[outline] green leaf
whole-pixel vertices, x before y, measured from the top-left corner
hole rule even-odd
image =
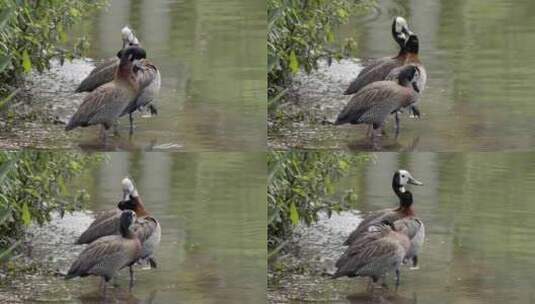
[[[17,247],[22,243],[22,239],[16,242],[11,246],[7,249],[5,250],[0,252],[0,261],[7,259],[13,250]]]
[[[24,225],[29,225],[31,221],[31,215],[29,211],[29,209],[27,203],[24,203],[22,210],[22,220]]]
[[[299,222],[299,215],[296,207],[294,203],[292,202],[290,206],[290,219],[293,225],[297,225]]]
[[[296,74],[299,70],[299,63],[297,57],[295,53],[296,52],[292,50],[290,55],[289,62],[289,67],[292,73]]]
[[[15,163],[14,162],[13,160],[7,160],[1,165],[0,166],[0,185],[2,184],[4,180],[7,175],[11,170],[13,167],[11,166]]]
[[[5,98],[2,100],[0,100],[0,110],[18,93],[21,89],[22,88],[18,88]]]
[[[32,68],[32,64],[27,50],[25,50],[23,51],[22,62],[23,68],[25,73],[26,73],[30,72]]]

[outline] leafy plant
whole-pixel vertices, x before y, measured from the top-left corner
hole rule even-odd
[[[83,16],[102,6],[105,0],[1,0],[0,5],[0,99],[11,94],[12,90],[8,85],[20,80],[26,74],[32,70],[42,71],[48,69],[52,58],[59,58],[63,63],[63,59],[71,59],[80,54],[87,45],[84,37],[70,42],[67,32],[72,25],[81,20]]]
[[[348,172],[350,168],[361,164],[370,158],[365,154],[348,154],[341,152],[327,152],[271,152],[268,156],[268,247],[271,251],[270,255],[280,250],[290,236],[294,228],[298,223],[303,222],[309,225],[317,221],[320,211],[329,214],[346,209],[348,201],[356,199],[354,195],[348,195],[344,198],[334,198],[334,183]]]
[[[58,212],[62,214],[67,211],[72,211],[81,207],[83,202],[88,198],[85,191],[72,191],[67,187],[70,181],[85,170],[94,162],[101,159],[97,156],[86,156],[75,153],[59,153],[27,151],[23,152],[5,152],[0,152],[0,259],[5,258],[20,242],[18,241],[25,227],[34,222],[41,224],[49,220],[51,212]]]
[[[291,80],[292,75],[296,74],[301,68],[307,72],[317,68],[318,59],[325,58],[329,60],[342,58],[352,47],[354,43],[351,39],[346,41],[344,46],[337,45],[334,32],[337,26],[346,22],[350,16],[357,12],[362,12],[374,0],[268,0],[267,4],[268,10],[268,36],[267,40],[268,54],[268,95],[271,100],[287,87]]]

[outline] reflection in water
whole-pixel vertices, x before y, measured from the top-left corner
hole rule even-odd
[[[131,291],[127,288],[114,288],[109,288],[106,293],[105,297],[102,296],[102,293],[98,292],[93,292],[84,294],[78,297],[81,304],[109,304],[114,303],[137,304],[148,304],[157,303],[153,301],[155,300],[157,294],[157,290],[152,291],[144,300],[140,299],[133,295]]]
[[[376,58],[390,55],[398,48],[391,37],[390,25],[394,15],[406,16],[412,29],[419,34],[421,44],[420,57],[426,66],[429,76],[426,89],[421,99],[420,108],[423,114],[419,121],[403,118],[399,143],[404,146],[413,136],[420,136],[419,151],[468,151],[525,150],[535,146],[535,135],[532,131],[535,126],[535,104],[532,99],[532,84],[535,80],[532,69],[535,63],[535,56],[532,50],[535,39],[535,20],[531,17],[535,11],[535,2],[528,0],[476,0],[472,1],[454,0],[379,0],[379,10],[361,18],[357,17],[338,31],[341,39],[351,37],[357,41],[356,58]],[[300,104],[309,117],[335,116],[349,98],[337,93],[343,91],[360,69],[358,65],[344,63],[347,67],[334,66],[315,75],[314,91],[309,84],[310,78],[305,81]],[[275,134],[270,134],[276,147],[301,146],[309,148],[332,148],[342,146],[364,136],[366,129],[319,127],[314,120],[310,123],[293,124]],[[386,150],[396,151],[396,147],[382,147]]]
[[[356,186],[359,197],[354,209],[364,212],[397,206],[398,201],[391,189],[392,172],[400,168],[407,169],[425,185],[421,187],[411,187],[416,213],[426,224],[426,239],[420,258],[420,270],[401,269],[401,285],[394,297],[382,294],[379,303],[447,303],[531,303],[535,297],[533,285],[535,278],[532,270],[535,266],[535,225],[532,219],[535,209],[532,199],[535,195],[535,153],[381,153],[363,170],[353,172],[336,186],[340,195],[344,195],[346,190]],[[329,269],[343,251],[341,244],[349,233],[360,222],[361,216],[348,211],[328,219],[322,216],[318,224],[299,230],[300,259],[313,262],[318,271],[305,275],[296,275],[274,292],[290,298],[309,300],[315,298],[341,302],[369,303],[375,295],[366,294],[367,280],[359,278],[345,279],[336,281],[322,278],[319,274]],[[294,290],[306,290],[296,295]],[[391,285],[394,279],[392,275],[388,281]]]

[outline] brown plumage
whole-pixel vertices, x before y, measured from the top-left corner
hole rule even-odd
[[[336,263],[337,270],[333,277],[336,278],[344,276],[353,277],[359,276],[364,277],[370,277],[373,282],[377,282],[381,277],[384,280],[386,273],[394,271],[396,274],[396,286],[399,286],[400,273],[399,269],[410,247],[410,242],[405,229],[398,231],[397,232],[392,224],[385,221],[383,224],[375,226],[375,230],[367,232],[360,238],[350,245]]]
[[[106,283],[113,278],[119,270],[125,267],[130,267],[130,287],[133,283],[133,270],[131,267],[140,257],[142,248],[139,239],[136,238],[131,227],[135,221],[136,217],[134,212],[130,210],[122,211],[120,222],[120,235],[114,235],[102,237],[88,245],[82,252],[77,259],[71,266],[65,278],[70,279],[78,276],[83,277],[91,275],[101,276]]]
[[[112,81],[117,70],[120,62],[120,58],[114,57],[106,60],[96,66],[90,73],[81,83],[74,92],[88,92],[92,91],[98,87],[102,85]],[[121,31],[122,37],[122,49],[131,46],[141,46],[138,40],[133,33],[128,27],[124,27]]]
[[[370,83],[378,81],[385,80],[386,78],[393,69],[400,67],[407,63],[407,58],[409,54],[405,46],[407,39],[412,33],[409,29],[406,20],[401,17],[395,17],[392,24],[392,34],[393,38],[398,44],[400,48],[399,53],[395,56],[382,58],[369,62],[359,73],[356,79],[354,79],[344,93],[344,95],[348,95],[356,93]]]
[[[122,54],[120,64],[113,81],[105,84],[99,87],[86,96],[76,113],[72,116],[65,129],[68,131],[80,126],[85,127],[93,125],[101,124],[105,130],[116,124],[116,121],[130,102],[134,101],[140,92],[140,85],[136,77],[134,61],[145,58],[145,52],[142,48],[136,47],[128,47]]]
[[[399,119],[396,113],[403,108],[408,107],[417,102],[419,89],[415,83],[419,77],[419,71],[417,67],[411,65],[404,68],[400,73],[397,81],[380,81],[374,82],[368,85],[355,94],[340,113],[335,121],[335,125],[348,123],[353,124],[367,124],[372,126],[374,130],[382,129],[387,117],[392,114],[396,114],[396,134],[399,134]]]

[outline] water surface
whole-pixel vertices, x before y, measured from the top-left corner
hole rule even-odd
[[[46,79],[34,79],[35,96],[32,105],[39,108],[61,107],[61,111],[46,111],[52,117],[46,121],[65,121],[74,113],[84,94],[72,94],[78,83],[89,72],[93,62],[115,56],[121,45],[120,29],[125,25],[130,25],[148,53],[148,57],[159,67],[162,77],[162,86],[158,100],[159,116],[149,118],[137,116],[134,138],[128,137],[128,118],[121,119],[120,137],[111,137],[106,144],[98,140],[98,126],[74,131],[66,136],[62,124],[40,123],[26,123],[19,125],[9,134],[0,134],[1,146],[49,148],[78,148],[90,150],[124,150],[253,151],[264,150],[266,141],[266,90],[265,1],[232,0],[228,1],[158,0],[111,0],[108,8],[88,18],[72,32],[70,39],[74,40],[83,35],[88,35],[90,46],[88,56],[92,59],[84,66],[80,64],[56,71],[57,75],[46,74]],[[48,84],[42,88],[42,81]]]
[[[60,277],[37,275],[27,275],[13,283],[12,289],[0,290],[0,296],[15,292],[29,297],[28,302],[92,303],[236,303],[240,302],[255,303],[260,299],[265,299],[266,247],[266,223],[265,208],[266,204],[265,157],[263,153],[152,153],[109,153],[109,160],[88,174],[80,177],[79,184],[84,186],[91,196],[89,211],[113,208],[121,197],[121,179],[128,174],[133,178],[148,211],[159,220],[162,228],[162,237],[160,246],[156,253],[159,268],[150,270],[136,268],[136,282],[132,292],[128,291],[128,270],[121,271],[115,287],[110,287],[108,297],[103,299],[99,290],[100,277],[77,278],[66,282]],[[32,229],[33,258],[49,263],[58,272],[65,272],[83,247],[72,245],[76,238],[90,222],[88,215],[76,213],[63,219],[55,217],[52,224],[40,229]]]
[[[533,269],[535,265],[534,205],[532,199],[535,194],[535,174],[532,169],[535,164],[535,155],[531,153],[509,153],[505,154],[487,153],[411,153],[407,154],[389,153],[379,153],[375,162],[370,162],[364,170],[353,173],[338,184],[337,188],[341,193],[352,186],[360,197],[353,210],[328,218],[324,215],[317,225],[300,228],[298,241],[300,257],[311,264],[314,269],[309,275],[294,274],[283,280],[279,286],[270,286],[269,298],[294,302],[306,300],[323,302],[352,303],[531,303],[535,298]],[[413,193],[416,213],[425,223],[427,236],[420,258],[420,270],[402,268],[401,285],[398,291],[378,291],[372,294],[366,291],[367,280],[351,278],[332,280],[321,274],[332,270],[333,263],[343,251],[341,244],[361,219],[360,213],[395,206],[398,201],[391,188],[392,173],[399,168],[405,168],[424,183],[423,187],[411,186],[409,190]],[[395,277],[391,275],[388,282],[393,287]]]
[[[300,102],[283,111],[303,113],[304,120],[286,124],[277,129],[270,129],[269,139],[271,147],[283,149],[293,147],[316,148],[338,148],[352,150],[369,150],[374,149],[365,138],[365,126],[332,126],[321,122],[333,120],[350,98],[341,94],[362,68],[358,59],[378,58],[395,54],[398,47],[392,39],[390,28],[393,16],[400,15],[406,17],[411,28],[420,36],[420,57],[428,71],[428,83],[420,102],[420,108],[423,114],[420,120],[411,119],[404,115],[401,124],[401,137],[396,141],[389,126],[390,137],[384,139],[380,150],[393,151],[471,151],[532,150],[535,145],[535,105],[533,101],[535,57],[533,49],[535,38],[535,20],[531,17],[535,11],[535,2],[528,0],[476,0],[472,1],[452,0],[378,0],[378,8],[365,15],[356,17],[339,29],[339,39],[352,38],[358,43],[354,54],[355,60],[323,68],[310,76],[298,76],[296,85]]]

